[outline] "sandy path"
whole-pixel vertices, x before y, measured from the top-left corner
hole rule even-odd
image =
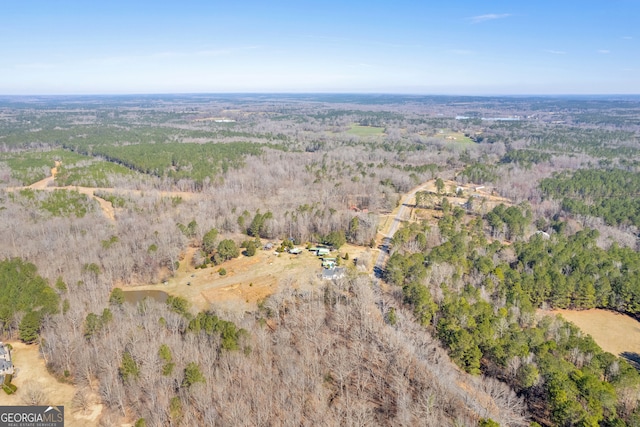
[[[161,197],[180,197],[184,199],[190,199],[200,194],[181,191],[138,190],[94,187],[70,186],[61,187],[54,186],[56,174],[61,163],[57,160],[54,167],[51,170],[51,176],[45,178],[28,186],[18,187],[9,187],[4,190],[9,192],[18,191],[23,189],[44,190],[49,191],[60,190],[76,191],[89,197],[94,199],[99,205],[106,218],[113,222],[115,221],[115,209],[111,203],[95,195],[96,192],[112,193],[127,194],[139,196],[146,194],[155,194]]]
[[[59,161],[55,161],[55,165],[51,170],[51,176],[50,176],[28,186],[28,188],[41,190],[46,188],[53,183],[59,167],[61,163]]]
[[[52,186],[47,186],[39,189],[48,191],[59,190],[76,191],[89,197],[94,199],[98,203],[106,218],[111,221],[115,221],[115,210],[110,202],[95,195],[96,192],[126,194],[140,196],[147,194],[155,194],[161,197],[181,197],[184,199],[190,199],[200,194],[194,193],[175,191],[139,190],[110,188],[71,186],[62,187]],[[19,191],[21,187],[16,188],[8,188],[7,191]],[[26,188],[36,189],[30,186]],[[35,184],[42,183],[42,180]],[[46,179],[52,179],[51,177]]]

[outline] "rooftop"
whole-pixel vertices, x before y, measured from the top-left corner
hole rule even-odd
[[[330,280],[339,279],[345,276],[345,268],[336,267],[336,268],[327,269],[327,268],[323,269],[321,277],[326,280]]]
[[[0,342],[0,375],[9,374],[14,374],[14,368],[11,359],[11,355],[8,347],[4,343]]]

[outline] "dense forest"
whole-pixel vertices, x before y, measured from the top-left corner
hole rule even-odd
[[[50,374],[76,388],[69,414],[81,414],[97,403],[103,406],[95,425],[296,425],[607,426],[640,425],[640,377],[634,357],[604,352],[592,338],[558,316],[546,315],[549,309],[605,309],[640,318],[639,194],[637,173],[640,160],[638,99],[505,98],[339,95],[177,96],[0,98],[0,339],[36,344]],[[237,261],[265,270],[294,247],[334,249],[331,259],[345,273],[330,280],[322,279],[320,261],[311,274],[268,273],[272,291],[240,309],[225,300],[209,301],[195,276],[205,274],[209,282],[238,274]],[[163,300],[128,301],[127,294],[137,287],[159,289],[182,275],[186,284]],[[14,397],[24,397],[28,388],[19,386]],[[259,289],[260,282],[237,285]]]

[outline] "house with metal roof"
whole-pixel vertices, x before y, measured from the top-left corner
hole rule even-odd
[[[346,272],[345,268],[335,267],[337,268],[332,268],[328,269],[328,268],[323,269],[321,276],[322,280],[336,280],[340,279],[344,277]]]

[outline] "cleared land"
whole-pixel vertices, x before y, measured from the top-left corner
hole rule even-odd
[[[446,197],[452,206],[460,206],[468,201],[469,197],[473,197],[474,202],[471,209],[474,212],[483,214],[491,210],[500,204],[510,206],[514,203],[509,199],[491,193],[489,189],[484,188],[478,189],[472,184],[460,184],[455,181],[449,180],[444,180],[446,196],[437,194],[437,189],[435,183],[435,179],[426,182],[418,186],[413,189],[403,197],[403,205],[411,209],[408,214],[405,211],[398,220],[407,221],[415,221],[426,220],[432,225],[437,225],[437,221],[442,215],[439,205],[443,197]],[[397,214],[400,207],[398,207],[388,214],[380,216],[380,227],[378,235],[378,242],[388,234],[392,223]],[[426,207],[416,208],[415,193],[419,191],[424,191],[432,193],[432,201],[434,206],[430,208]],[[460,197],[451,195],[456,188],[462,188],[462,196]]]
[[[384,128],[380,127],[366,126],[356,125],[352,125],[347,132],[349,134],[365,137],[372,136],[380,136],[384,135]]]
[[[60,382],[47,371],[44,360],[40,357],[39,346],[25,344],[19,341],[7,341],[13,346],[12,355],[13,362],[17,372],[12,381],[19,389],[12,396],[0,391],[0,406],[11,405],[26,405],[25,399],[28,390],[36,390],[42,394],[40,405],[65,405],[65,425],[71,427],[80,427],[97,425],[103,406],[99,404],[91,405],[86,412],[73,410],[72,400],[77,389],[72,385]],[[96,395],[94,401],[98,401]]]
[[[277,291],[293,284],[301,289],[308,287],[318,286],[320,282],[318,276],[321,272],[321,259],[305,249],[298,255],[284,253],[277,255],[274,250],[259,250],[254,257],[241,256],[217,266],[204,269],[196,269],[189,264],[196,248],[190,248],[186,252],[180,268],[175,275],[164,284],[129,287],[124,291],[161,290],[171,295],[183,297],[192,303],[197,310],[206,310],[213,307],[227,311],[241,313],[255,308],[259,302]],[[349,261],[344,261],[344,265],[353,265],[353,260],[370,249],[346,244],[337,251],[332,252],[330,256],[349,254]],[[227,271],[223,276],[218,273],[222,267]]]
[[[633,360],[640,356],[640,322],[629,316],[611,311],[599,309],[581,310],[562,310],[544,311],[541,313],[551,315],[560,314],[562,317],[578,326],[582,331],[590,335],[602,349],[615,355],[624,357]]]
[[[435,135],[438,137],[446,140],[451,142],[470,143],[474,142],[468,137],[464,135],[464,133],[444,129],[440,131]]]

